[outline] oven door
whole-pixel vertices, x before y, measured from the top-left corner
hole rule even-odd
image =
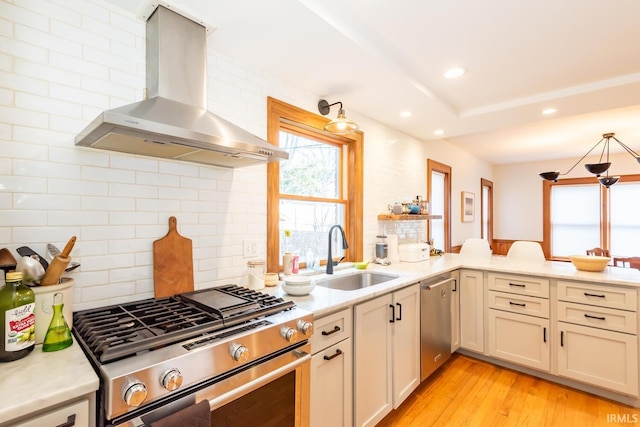
[[[211,384],[198,387],[176,399],[166,401],[133,418],[114,422],[106,425],[118,427],[136,427],[149,426],[154,422],[204,400],[208,400],[211,411],[211,427],[281,426],[308,427],[310,418],[310,344],[306,344],[257,364]]]

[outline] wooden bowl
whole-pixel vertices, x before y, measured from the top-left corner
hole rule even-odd
[[[600,272],[604,270],[607,266],[611,258],[609,257],[599,256],[577,255],[573,255],[569,257],[574,266],[579,270],[584,271],[596,272]]]

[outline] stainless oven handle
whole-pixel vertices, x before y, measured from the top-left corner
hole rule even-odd
[[[306,363],[309,363],[312,355],[304,351],[294,350],[297,354],[298,358],[294,361],[288,364],[278,368],[256,379],[236,387],[231,391],[215,397],[216,398],[209,399],[210,408],[213,410],[242,396],[267,384],[281,376],[296,369],[300,366]]]
[[[455,280],[455,278],[448,278],[446,279],[441,281],[434,284],[424,283],[423,282],[421,287],[424,289],[429,290],[430,290],[434,288],[448,283]]]

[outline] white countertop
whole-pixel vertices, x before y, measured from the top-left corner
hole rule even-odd
[[[10,420],[50,407],[54,407],[67,401],[96,391],[99,387],[99,381],[98,377],[79,346],[75,343],[68,348],[54,352],[42,352],[42,345],[37,345],[29,355],[23,358],[12,362],[0,363],[0,419],[0,425]]]
[[[300,307],[313,312],[316,318],[431,277],[461,268],[466,268],[517,274],[525,274],[557,279],[577,280],[583,282],[640,287],[640,270],[627,268],[607,267],[604,272],[597,273],[578,271],[571,263],[555,262],[528,263],[516,262],[503,256],[473,257],[454,254],[431,257],[428,261],[413,263],[403,263],[387,266],[369,264],[367,271],[377,271],[398,274],[398,278],[372,287],[351,291],[334,290],[318,286],[308,295],[298,297],[287,295],[280,286],[263,288],[264,292],[294,301]],[[99,379],[78,345],[74,343],[70,348],[56,352],[43,353],[39,344],[29,356],[17,361],[0,364],[0,418],[0,426],[9,420],[32,412],[54,406],[95,391],[99,386]],[[335,269],[335,276],[362,272],[346,265]],[[313,276],[318,280],[326,276],[323,272]]]
[[[517,261],[501,256],[479,257],[456,254],[445,254],[441,256],[432,256],[429,260],[415,263],[402,263],[386,266],[370,263],[366,270],[357,270],[353,267],[334,270],[334,276],[364,271],[377,271],[400,275],[399,278],[370,287],[351,291],[336,290],[318,286],[307,296],[290,296],[279,285],[271,288],[267,287],[263,291],[295,302],[299,307],[314,312],[316,318],[360,302],[395,290],[424,279],[443,273],[461,268],[465,268],[506,273],[534,275],[540,277],[578,281],[589,283],[596,283],[634,287],[640,287],[640,270],[628,268],[608,267],[602,272],[591,272],[579,271],[570,262],[527,262]],[[325,273],[312,276],[317,279],[326,278]]]

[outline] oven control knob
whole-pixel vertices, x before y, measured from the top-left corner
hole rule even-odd
[[[123,394],[123,398],[125,402],[128,406],[137,407],[143,403],[147,396],[147,389],[144,383],[140,382],[133,382],[128,385]]]
[[[290,343],[294,343],[297,342],[297,333],[296,329],[287,326],[283,326],[281,330],[281,335],[286,341]]]
[[[183,381],[183,377],[180,371],[176,368],[172,368],[167,371],[162,375],[161,382],[162,386],[167,390],[171,391],[176,389],[180,387]]]
[[[233,344],[230,350],[231,350],[230,353],[233,359],[238,362],[242,363],[246,362],[249,358],[249,352],[248,348],[241,344]]]
[[[308,336],[312,334],[313,332],[313,324],[310,322],[303,320],[299,320],[297,325],[299,330],[304,334],[302,335]]]

